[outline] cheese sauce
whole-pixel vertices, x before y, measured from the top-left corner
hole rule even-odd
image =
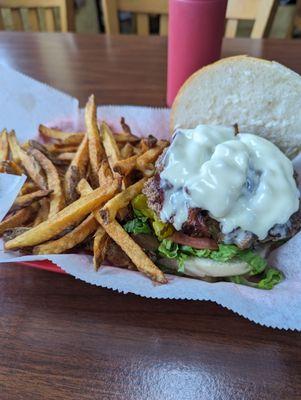
[[[226,234],[238,228],[255,233],[261,241],[267,236],[269,230],[276,224],[284,224],[299,207],[299,192],[293,176],[293,167],[291,162],[274,144],[256,135],[245,133],[235,135],[233,127],[199,125],[195,129],[177,130],[174,135],[174,139],[165,154],[163,162],[164,168],[160,174],[161,186],[164,191],[164,201],[160,216],[163,221],[172,220],[175,228],[180,231],[183,223],[187,220],[189,209],[196,207],[207,210],[212,217],[221,223],[221,231]]]

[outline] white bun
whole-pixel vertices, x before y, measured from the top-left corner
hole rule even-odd
[[[237,56],[221,60],[194,73],[184,84],[180,90],[172,106],[171,121],[172,132],[176,127],[193,128],[200,124],[220,124],[229,126],[237,123],[241,132],[245,132],[257,134],[270,140],[283,150],[288,156],[297,152],[301,145],[301,77],[296,73],[278,63],[246,56]]]
[[[225,277],[239,275],[244,275],[250,271],[250,265],[243,261],[238,260],[234,260],[227,262],[221,262],[217,261],[207,258],[189,257],[184,264],[184,274],[188,276],[200,278],[211,277]],[[172,269],[176,271],[178,268],[177,263],[174,259],[162,258],[160,261],[161,264]]]
[[[191,257],[185,262],[184,266],[185,274],[189,276],[202,278],[205,277],[225,277],[229,276],[242,275],[248,273],[250,270],[250,266],[245,262],[237,260],[233,261],[225,262],[219,262],[211,259],[205,258]]]

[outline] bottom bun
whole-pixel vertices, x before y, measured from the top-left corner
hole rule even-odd
[[[244,275],[250,271],[250,265],[243,261],[236,260],[229,262],[221,262],[206,258],[190,257],[185,261],[184,266],[184,274],[188,276],[200,278],[209,277],[226,277],[240,275]],[[177,271],[178,267],[177,263],[174,259],[160,258],[160,264],[165,266],[173,270]]]

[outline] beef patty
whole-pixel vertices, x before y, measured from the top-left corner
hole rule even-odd
[[[243,249],[249,248],[259,243],[258,237],[252,233],[238,228],[227,234],[222,234],[219,223],[208,215],[208,212],[199,208],[191,208],[189,212],[187,221],[182,225],[181,232],[194,237],[212,237],[220,243],[234,244]],[[142,192],[147,196],[148,201],[148,205],[159,217],[164,201],[164,186],[167,183],[162,181],[159,174],[162,169],[163,154],[157,162],[157,173],[147,181]],[[266,238],[261,242],[276,241],[288,239],[296,234],[301,229],[301,202],[299,210],[291,216],[286,224],[277,224],[270,229]],[[173,222],[171,217],[169,223]],[[296,174],[295,178],[297,182]]]

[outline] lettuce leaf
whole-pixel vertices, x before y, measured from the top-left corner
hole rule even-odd
[[[250,265],[251,269],[250,271],[250,275],[256,275],[262,272],[266,269],[267,265],[267,261],[253,251],[251,250],[244,250],[246,251],[241,251],[238,255],[240,259],[241,260],[246,262]]]
[[[240,284],[260,289],[269,290],[273,289],[275,285],[276,285],[283,281],[284,277],[283,273],[280,271],[274,268],[267,268],[264,274],[264,277],[257,282],[253,282],[250,280],[248,280],[248,277],[242,276],[233,276],[228,278],[229,281],[238,284]]]
[[[240,252],[240,250],[237,246],[233,245],[231,245],[219,244],[219,250],[211,252],[210,257],[211,258],[216,261],[225,262],[231,260],[235,257],[239,256]]]
[[[163,239],[158,248],[158,252],[165,257],[173,259],[178,257],[178,252],[179,248],[178,244],[175,243],[170,240],[166,239]]]
[[[173,225],[164,222],[159,219],[155,212],[148,207],[147,202],[147,197],[143,194],[138,194],[132,201],[132,205],[134,213],[138,217],[144,217],[148,218],[150,222],[156,236],[159,240],[163,240],[169,236],[171,236],[174,231]]]
[[[179,251],[179,245],[167,239],[163,239],[158,248],[158,253],[163,256],[172,259],[176,259],[178,264],[178,272],[183,273],[184,273],[184,264],[187,258],[189,257],[188,254],[182,253],[184,252]]]
[[[265,277],[258,282],[258,288],[263,289],[270,290],[276,285],[284,280],[284,274],[280,271],[274,268],[268,268],[265,272]]]
[[[188,246],[178,245],[167,238],[174,232],[173,226],[160,220],[154,211],[149,208],[147,204],[147,199],[144,194],[140,194],[132,200],[132,205],[135,216],[133,220],[126,223],[124,227],[127,232],[136,234],[141,233],[149,234],[153,232],[161,243],[157,250],[159,255],[169,258],[176,259],[178,264],[178,272],[184,273],[184,266],[186,259],[190,256],[202,258],[210,258],[216,261],[225,262],[235,259],[239,259],[249,264],[250,268],[249,277],[257,275],[265,272],[264,276],[257,283],[250,280],[244,276],[234,276],[227,279],[233,282],[258,288],[270,290],[278,283],[282,281],[284,277],[281,272],[273,268],[268,267],[267,261],[252,250],[240,250],[237,246],[230,244],[219,244],[219,249],[215,251],[205,249],[201,250]]]
[[[130,221],[129,221],[123,226],[125,230],[129,233],[138,234],[150,234],[151,232],[151,230],[147,221],[147,218],[145,217],[137,217]]]

